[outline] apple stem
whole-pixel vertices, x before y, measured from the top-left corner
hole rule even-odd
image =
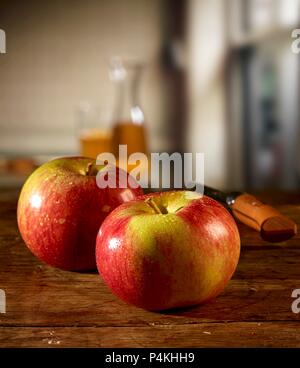
[[[164,207],[160,206],[155,202],[153,198],[147,198],[145,202],[156,212],[154,213],[161,214],[167,214],[168,212]]]
[[[95,165],[94,163],[90,162],[87,166],[86,171],[85,171],[87,176],[96,176],[97,172],[98,174],[99,169],[99,165]]]

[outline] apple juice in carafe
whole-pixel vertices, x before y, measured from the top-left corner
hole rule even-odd
[[[113,130],[112,136],[113,148],[115,155],[118,155],[119,149],[119,145],[127,145],[127,155],[137,152],[148,154],[147,139],[144,121],[144,115],[139,103],[138,96],[138,90],[141,74],[143,69],[143,65],[137,63],[123,62],[119,59],[115,59],[111,61],[110,70],[110,74],[111,78],[115,84],[116,90],[115,110]]]

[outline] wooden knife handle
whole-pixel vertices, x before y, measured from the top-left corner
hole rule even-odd
[[[247,193],[244,193],[236,197],[231,207],[234,216],[243,223],[260,232],[263,239],[273,242],[277,242],[289,239],[297,233],[297,226],[292,220],[283,215],[277,210],[270,206],[263,203],[253,196]]]

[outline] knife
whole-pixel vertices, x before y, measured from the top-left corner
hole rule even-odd
[[[204,194],[222,203],[232,212],[233,216],[241,222],[254,229],[260,232],[261,237],[268,242],[280,242],[285,241],[297,234],[297,224],[289,218],[283,215],[276,209],[262,202],[252,195],[247,193],[237,192],[230,192],[226,193],[204,185]]]

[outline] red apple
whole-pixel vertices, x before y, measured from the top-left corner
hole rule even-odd
[[[199,304],[207,301],[215,297],[222,292],[236,269],[240,252],[240,239],[238,230],[234,219],[224,207],[214,200],[206,196],[201,196],[195,192],[181,191],[173,191],[142,196],[128,203],[123,204],[113,211],[102,224],[97,237],[96,256],[98,270],[105,282],[117,296],[126,302],[150,310],[162,310]]]
[[[22,189],[18,204],[17,214],[19,229],[24,241],[33,254],[50,265],[67,270],[88,270],[96,267],[95,254],[96,237],[101,224],[109,212],[122,203],[133,199],[142,194],[142,188],[132,189],[111,188],[100,189],[96,183],[96,175],[99,170],[95,164],[95,160],[81,157],[67,157],[53,160],[39,167],[28,179]]]

